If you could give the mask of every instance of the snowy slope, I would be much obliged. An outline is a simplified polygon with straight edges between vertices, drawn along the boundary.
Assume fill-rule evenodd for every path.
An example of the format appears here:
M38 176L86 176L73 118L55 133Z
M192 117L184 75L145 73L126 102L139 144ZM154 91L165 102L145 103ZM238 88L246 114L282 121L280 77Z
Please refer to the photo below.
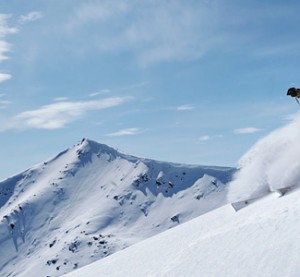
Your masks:
M225 184L231 179L234 169L230 168L193 166L167 163L143 159L123 154L107 146L88 140L84 141L61 153L50 161L43 163L0 183L0 276L58 276L95 261L193 218L227 204L227 188Z
M300 250L300 190L290 192L290 193L280 198L275 193L271 194L236 213L229 204L172 229L155 236L99 261L66 275L66 277L81 277L108 276L112 277L131 276L223 276L239 277L243 276L286 277L299 276L300 268L299 256Z
M228 204L212 211L170 230L164 232L72 273L67 277L87 276L205 276L261 276L266 277L299 276L300 268L300 161L300 149L298 145L300 138L300 113L291 116L292 121L258 141L240 160L240 169L235 175L233 180L228 186L228 198L232 205Z

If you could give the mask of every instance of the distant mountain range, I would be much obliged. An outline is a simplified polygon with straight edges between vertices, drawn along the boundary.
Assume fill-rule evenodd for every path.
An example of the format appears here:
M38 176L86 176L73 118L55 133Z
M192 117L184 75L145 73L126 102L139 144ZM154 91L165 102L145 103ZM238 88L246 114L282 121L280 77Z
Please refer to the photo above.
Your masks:
M59 276L110 255L118 251L227 204L227 185L236 169L227 167L200 166L169 163L140 158L124 154L108 146L84 138L80 143L61 153L51 160L35 166L0 183L0 276L24 276L28 277Z

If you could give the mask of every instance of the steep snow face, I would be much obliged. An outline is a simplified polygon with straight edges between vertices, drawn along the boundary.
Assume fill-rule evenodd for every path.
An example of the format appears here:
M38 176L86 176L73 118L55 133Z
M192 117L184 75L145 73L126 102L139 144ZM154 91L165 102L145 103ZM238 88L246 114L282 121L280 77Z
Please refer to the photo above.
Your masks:
M66 277L81 277L108 276L113 277L134 276L213 276L236 277L245 276L292 277L299 275L300 267L299 259L300 243L300 204L299 200L300 190L290 192L280 199L274 194L270 194L244 209L236 213L229 204L172 229L157 235L101 260L66 275Z
M142 240L226 204L227 187L224 185L231 180L234 168L192 166L147 160L123 154L107 146L84 139L81 143L61 153L51 160L0 183L0 268L1 276L58 276L111 254Z
M249 199L259 197L277 189L293 186L298 186L300 178L300 149L299 145L300 137L300 114L295 114L291 122L285 126L273 132L264 138L258 141L241 159L239 163L241 168L236 175L233 182L230 185L229 200L233 201Z

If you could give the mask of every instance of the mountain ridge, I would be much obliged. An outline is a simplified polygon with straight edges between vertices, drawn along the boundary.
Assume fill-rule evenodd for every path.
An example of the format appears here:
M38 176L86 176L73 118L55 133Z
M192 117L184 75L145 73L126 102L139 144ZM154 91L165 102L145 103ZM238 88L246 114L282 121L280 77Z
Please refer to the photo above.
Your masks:
M227 167L214 167L177 164L140 158L121 153L115 149L91 140L84 139L79 143L60 153L48 161L37 165L0 183L0 247L7 255L0 255L0 272L5 276L40 276L39 272L45 272L45 276L59 276L72 270L109 255L147 238L198 216L227 203L227 194L226 183L230 180L235 169Z

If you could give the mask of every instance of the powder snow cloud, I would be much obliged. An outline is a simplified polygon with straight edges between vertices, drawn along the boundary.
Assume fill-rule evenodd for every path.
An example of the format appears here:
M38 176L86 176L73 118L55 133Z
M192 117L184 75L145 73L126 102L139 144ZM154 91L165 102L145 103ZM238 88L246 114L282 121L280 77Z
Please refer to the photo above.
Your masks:
M230 183L229 197L230 201L233 201L249 199L266 194L271 190L300 184L300 149L299 145L300 137L300 112L292 117L295 117L292 121L283 127L276 130L267 136L258 141L240 160L239 163L240 170L236 175L234 180Z

